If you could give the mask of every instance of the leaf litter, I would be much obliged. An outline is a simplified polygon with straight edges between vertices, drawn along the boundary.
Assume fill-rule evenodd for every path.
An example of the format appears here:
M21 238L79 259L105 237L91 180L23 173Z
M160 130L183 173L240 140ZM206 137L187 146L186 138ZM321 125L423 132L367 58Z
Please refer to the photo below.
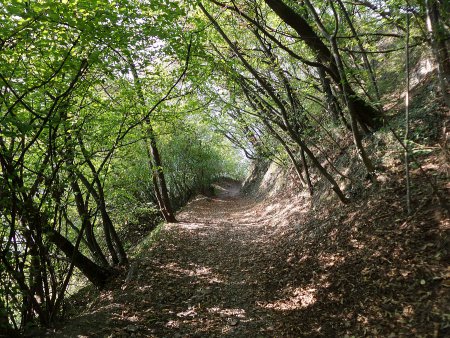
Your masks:
M178 215L179 223L166 225L155 243L133 261L133 276L127 278L127 273L111 282L108 289L100 292L86 291L82 299L76 297L69 312L70 318L62 327L49 331L48 335L58 337L262 337L363 336L386 337L410 336L425 337L446 337L450 332L449 288L450 284L448 215L435 199L428 197L415 205L417 212L413 217L405 217L401 203L402 188L394 182L376 195L344 207L339 205L310 209L308 201L288 190L270 199L257 199L239 194L239 183L227 180L220 183L221 193L215 197L200 196L188 204ZM290 206L281 213L269 207L275 203Z

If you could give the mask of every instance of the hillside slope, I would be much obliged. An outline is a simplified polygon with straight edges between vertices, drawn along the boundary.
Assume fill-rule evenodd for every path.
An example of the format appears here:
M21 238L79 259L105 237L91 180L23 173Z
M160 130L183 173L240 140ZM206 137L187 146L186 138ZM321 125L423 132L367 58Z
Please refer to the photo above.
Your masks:
M446 308L449 303L450 272L448 268L448 218L433 197L425 196L411 217L403 217L403 207L399 202L403 189L394 185L383 187L384 196L366 199L346 207L332 206L319 212L310 209L308 201L286 189L266 199L239 195L237 182L224 181L216 186L217 196L213 198L201 196L188 204L178 216L182 223L166 225L152 245L144 248L132 264L132 272L114 281L108 289L94 295L90 289L76 299L70 320L62 327L46 334L57 337L205 337L221 336L240 337L259 336L263 337L326 336L404 336L445 337L449 332L449 320Z

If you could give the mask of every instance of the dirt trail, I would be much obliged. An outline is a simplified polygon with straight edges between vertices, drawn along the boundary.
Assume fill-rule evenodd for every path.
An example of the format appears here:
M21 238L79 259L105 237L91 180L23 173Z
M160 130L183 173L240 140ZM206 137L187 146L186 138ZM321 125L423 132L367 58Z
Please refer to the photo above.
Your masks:
M134 274L121 289L104 292L90 307L96 310L78 316L57 336L119 337L123 336L188 337L223 336L244 337L289 335L296 325L295 321L286 323L279 312L292 306L306 305L312 300L311 295L305 294L283 303L275 300L281 279L276 275L284 272L278 262L273 262L274 255L269 228L271 223L270 213L261 212L259 204L240 195L240 184L232 181L225 181L215 186L216 196L212 198L200 196L188 204L177 216L180 223L167 225L157 243L133 265Z
M78 293L71 317L61 329L49 335L59 337L328 337L361 336L386 337L448 337L450 326L448 315L450 272L448 265L448 220L441 209L429 197L422 202L418 213L406 221L399 216L403 211L400 195L391 186L388 194L361 201L345 207L331 203L320 211L310 210L300 195L287 192L272 199L259 202L239 194L239 184L226 180L216 186L217 196L213 198L201 196L190 202L177 216L181 223L166 225L156 241L132 262L132 274L115 280L108 289L96 294L90 288L83 296Z

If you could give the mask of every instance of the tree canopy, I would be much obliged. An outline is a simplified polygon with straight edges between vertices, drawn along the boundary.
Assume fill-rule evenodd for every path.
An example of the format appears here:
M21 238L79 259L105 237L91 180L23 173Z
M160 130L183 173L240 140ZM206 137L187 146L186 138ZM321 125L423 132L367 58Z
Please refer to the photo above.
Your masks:
M411 49L429 46L437 64L441 94L448 106L448 81L450 74L448 51L448 3L439 0L415 1L244 0L240 1L72 0L50 1L3 0L0 6L0 284L0 318L0 330L19 331L33 325L48 326L60 315L70 281L77 270L100 289L116 273L128 265L127 246L122 236L131 222L176 222L175 211L197 192L206 192L217 177L245 178L250 161L265 159L290 164L297 175L299 186L314 194L317 180L325 181L343 203L352 202L341 182L376 181L379 161L366 148L371 132L389 127L389 95L405 76L392 77L402 64L406 34ZM350 177L336 168L330 156L337 150L362 163L364 175ZM353 141L346 145L347 136Z

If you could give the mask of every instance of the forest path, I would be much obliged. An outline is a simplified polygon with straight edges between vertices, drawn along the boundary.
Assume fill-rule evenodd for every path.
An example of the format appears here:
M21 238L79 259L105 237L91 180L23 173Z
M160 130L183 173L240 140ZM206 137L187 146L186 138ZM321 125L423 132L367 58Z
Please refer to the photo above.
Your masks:
M77 315L59 336L88 337L201 337L228 336L232 337L293 336L289 333L296 329L298 318L287 318L284 311L308 306L313 300L313 295L307 292L294 294L288 299L276 300L280 287L289 287L289 266L283 266L286 259L282 254L274 252L275 239L271 234L275 229L274 209L265 207L253 199L240 195L240 184L231 180L224 180L215 186L216 196L211 198L200 195L186 206L177 216L179 223L166 225L157 242L133 263L133 276L129 282L105 292L89 306L89 313Z
M277 306L274 302L279 284L284 281L274 274L280 274L280 262L274 262L273 239L270 231L274 217L266 213L263 205L250 198L245 198L239 194L240 184L230 181L225 181L216 185L216 197L212 198L201 197L191 203L178 216L180 224L170 226L177 228L177 233L181 238L176 239L177 243L175 250L164 266L173 271L175 279L184 273L182 286L189 290L186 295L182 290L176 298L177 307L168 323L168 327L179 328L179 335L218 336L239 336L246 337L262 335L266 336L286 334L290 331L274 311Z
M137 246L129 275L122 274L100 292L89 286L74 296L68 319L61 329L51 330L47 334L54 337L287 337L342 337L347 336L402 337L417 336L448 337L450 325L448 318L450 271L448 267L448 218L436 202L427 197L415 217L406 219L399 217L403 211L399 196L391 190L386 194L344 207L330 203L319 211L308 212L308 202L288 190L271 199L260 200L239 194L239 183L224 179L216 188L216 197L199 196L185 206L178 215L179 223L165 225L154 240L147 238Z

